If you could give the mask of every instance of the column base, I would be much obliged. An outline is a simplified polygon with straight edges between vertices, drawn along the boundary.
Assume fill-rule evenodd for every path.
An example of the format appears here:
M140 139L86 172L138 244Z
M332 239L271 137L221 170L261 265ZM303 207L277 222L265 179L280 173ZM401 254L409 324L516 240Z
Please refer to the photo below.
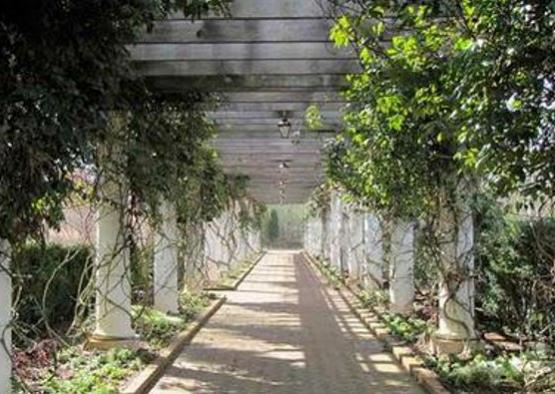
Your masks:
M136 350L141 349L147 348L148 346L145 342L141 341L138 336L129 337L123 338L114 337L110 337L93 334L87 338L85 345L86 350L109 350L113 348L127 348Z
M388 309L390 313L405 316L409 316L413 314L414 313L414 309L412 305L406 306L399 306L391 304L389 304Z
M429 344L430 348L434 354L439 355L459 354L480 349L482 345L478 337L470 338L463 338L435 333L431 336Z

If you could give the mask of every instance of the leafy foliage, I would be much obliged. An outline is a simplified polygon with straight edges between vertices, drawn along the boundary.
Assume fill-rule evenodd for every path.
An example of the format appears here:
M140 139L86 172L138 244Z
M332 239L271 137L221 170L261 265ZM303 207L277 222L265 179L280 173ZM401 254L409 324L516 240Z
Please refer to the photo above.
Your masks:
M385 313L382 316L389 330L395 335L401 338L408 343L414 343L425 333L429 332L430 328L424 320L414 317L408 317L396 314Z
M555 311L553 287L554 276L553 265L555 254L555 222L551 219L528 221L514 219L484 202L480 210L481 230L479 236L477 288L480 311L483 315L483 321L487 323L490 329L504 330L509 334L528 340L538 340L550 342L555 338Z
M87 284L91 276L92 270L91 251L88 247L79 245L68 247L53 244L47 245L29 244L13 251L14 266L18 268L15 273L15 288L14 306L16 313L14 336L17 343L23 344L26 338L40 338L46 336L50 330L57 330L61 328L68 328L72 321L81 291Z
M444 380L458 389L477 390L499 393L504 392L512 392L517 390L521 391L524 381L524 373L521 358L517 356L500 355L495 357L487 357L483 354L479 353L468 359L464 359L456 356L437 358L428 358L428 366L436 370Z
M156 159L161 150L171 148L166 144L184 141L165 137L183 138L188 142L208 137L196 123L193 134L183 119L196 120L186 116L183 111L191 112L191 104L200 101L198 97L183 97L179 100L158 97L150 93L141 79L133 71L125 45L133 41L153 24L154 20L181 9L186 16L197 17L213 8L224 12L229 1L220 0L92 1L52 1L47 4L39 4L33 0L15 1L9 0L0 11L0 67L3 71L0 88L3 97L0 107L0 236L15 241L40 230L43 224L54 225L62 219L61 204L77 188L73 173L95 163L97 146L121 142L129 159L127 170L137 191L137 182L155 189L160 183L143 172L167 166ZM129 115L131 132L117 135L110 125L114 112ZM178 144L165 153L171 156L181 149L192 163L190 154L198 148L198 143L188 148ZM132 166L144 161L155 166ZM153 198L146 190L140 189L144 197Z
M184 291L180 297L179 304L180 313L175 316L167 314L149 307L141 306L135 306L133 309L133 315L134 327L138 334L152 346L156 348L166 347L177 334L185 329L190 321L208 305L210 300L206 294L202 293L195 293Z
M349 7L349 1L340 2L342 13L330 35L339 46L351 43L357 48L363 72L350 78L350 86L345 95L351 103L346 116L347 125L341 137L330 147L328 175L365 204L398 216L413 216L432 209L437 195L458 185L456 180L484 174L499 193L505 194L517 188L536 199L553 195L554 164L553 159L554 89L553 41L554 5L541 1L489 1L420 2L356 2L356 6Z
M99 393L106 394L115 394L119 392L118 387L121 382L152 359L151 355L142 351L126 349L113 349L105 353L98 352L85 355L73 348L69 348L58 355L59 366L57 375L52 375L45 380L44 387L51 392L73 394ZM66 376L59 376L60 373Z

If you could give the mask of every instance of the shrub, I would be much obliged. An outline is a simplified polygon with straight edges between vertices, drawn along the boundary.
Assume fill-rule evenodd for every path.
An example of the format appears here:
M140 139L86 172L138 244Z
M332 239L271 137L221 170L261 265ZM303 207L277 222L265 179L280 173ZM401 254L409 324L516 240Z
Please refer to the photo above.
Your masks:
M88 283L92 273L91 254L91 249L84 245L70 246L65 246L54 244L44 245L32 243L13 251L14 289L15 297L16 327L14 331L16 343L22 341L25 337L36 338L44 337L48 331L48 327L54 329L65 328L73 319L80 289Z
M279 238L280 234L279 225L279 221L277 212L274 208L271 211L267 229L267 234L268 240L272 245Z
M554 262L555 258L555 219L546 219L529 221L515 220L501 214L498 209L490 209L479 216L481 230L477 235L477 292L478 311L483 314L481 321L488 321L489 328L505 329L508 333L521 336L531 340L555 340L555 289L553 285L555 278Z

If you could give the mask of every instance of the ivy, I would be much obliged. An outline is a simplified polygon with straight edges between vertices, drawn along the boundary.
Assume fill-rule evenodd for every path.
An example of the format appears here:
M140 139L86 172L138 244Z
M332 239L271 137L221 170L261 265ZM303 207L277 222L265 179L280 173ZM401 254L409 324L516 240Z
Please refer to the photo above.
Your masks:
M208 126L195 137L199 129L193 122L201 116L191 108L203 97L160 98L148 91L141 78L134 73L126 46L151 27L154 21L165 17L168 13L182 10L187 17L196 18L209 11L226 12L229 0L169 0L141 1L131 0L75 1L55 0L44 4L29 0L17 1L7 0L0 11L0 67L3 73L0 84L0 238L20 239L40 231L43 225L55 226L63 217L61 209L63 201L79 189L75 177L76 172L96 166L96 148L116 141L126 148L127 166L125 173L130 176L132 189L145 201L153 201L155 188L164 195L172 192L160 183L157 173L172 172L175 179L184 179L178 169L168 167L169 160L157 160L162 156L169 158L186 155L184 168L190 168L201 145L199 140L209 138ZM125 135L115 134L110 124L114 112L125 119ZM182 144L193 140L194 144L187 150ZM169 141L178 142L175 148L169 145Z
M349 85L344 94L350 103L345 117L346 125L339 138L329 149L327 171L330 179L368 206L396 216L414 217L438 208L437 199L444 191L451 195L463 179L471 182L478 177L505 197L516 190L535 200L547 199L554 194L555 167L553 145L555 67L553 63L555 5L540 1L466 1L448 2L358 2L349 8L350 1L341 2L341 14L330 34L338 46L352 44L356 49L364 72L349 77Z

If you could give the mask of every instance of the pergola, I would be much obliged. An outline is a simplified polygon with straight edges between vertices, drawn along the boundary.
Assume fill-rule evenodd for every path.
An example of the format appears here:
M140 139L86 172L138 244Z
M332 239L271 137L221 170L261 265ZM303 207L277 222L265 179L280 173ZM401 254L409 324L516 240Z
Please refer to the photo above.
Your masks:
M174 93L192 90L221 94L223 104L209 115L214 121L219 134L215 142L227 173L249 176L249 194L259 201L270 204L305 202L322 177L321 150L324 140L334 135L340 126L341 110L345 103L339 92L345 81L345 74L356 72L359 66L352 50L335 48L328 37L332 21L326 16L327 10L316 0L236 0L230 5L231 17L213 16L192 22L177 14L166 20L156 23L152 32L144 34L141 40L129 48L139 72L146 77L151 88L157 91ZM311 105L317 105L322 115L322 130L308 130L305 126L305 110ZM292 125L292 137L287 139L280 138L278 124L285 117Z

